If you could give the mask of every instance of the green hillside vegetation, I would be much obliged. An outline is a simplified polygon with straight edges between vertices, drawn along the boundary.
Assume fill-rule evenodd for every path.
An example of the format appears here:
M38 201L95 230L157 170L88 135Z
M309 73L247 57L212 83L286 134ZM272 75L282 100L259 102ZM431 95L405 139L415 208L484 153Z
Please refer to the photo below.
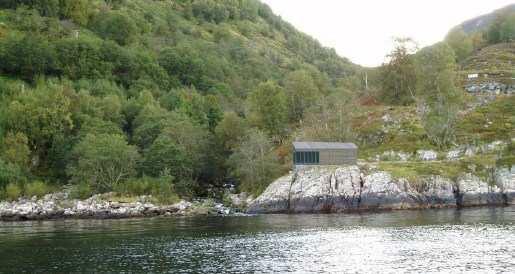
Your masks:
M515 42L510 42L508 43L502 43L484 47L462 61L460 73L460 78L464 82L460 84L463 85L465 81L469 82L495 81L507 84L513 84L513 78L515 78ZM481 77L471 80L467 79L467 75L472 73L478 73ZM487 78L484 77L488 74Z
M269 7L255 0L197 0L165 1L123 0L32 1L28 0L11 0L0 2L0 148L0 190L17 188L28 195L28 183L39 180L55 186L72 183L83 197L90 193L124 189L123 185L152 184L162 192L173 191L184 197L207 195L228 181L237 181L242 190L258 191L282 171L287 159L279 156L278 150L294 132L308 107L322 97L339 94L360 85L359 67L336 55L334 50L325 48L272 13ZM242 171L250 165L257 165L254 171Z
M291 169L291 142L296 139L320 141L354 141L360 146L360 157L365 158L390 150L413 152L422 148L443 151L457 144L513 138L513 98L461 113L469 99L457 85L461 60L456 60L458 50L446 41L413 53L409 40L401 39L385 65L378 69L362 68L337 55L334 50L325 48L272 13L269 7L256 0L187 0L165 1L128 0L9 0L0 2L0 199L44 194L71 184L73 197L85 198L95 193L114 191L123 196L151 194L161 203L170 203L178 199L220 195L224 183L236 183L238 190L259 194L272 180ZM364 72L369 75L369 89L364 89ZM499 160L508 165L513 159L505 156ZM384 115L391 115L393 123L383 121ZM416 111L419 105L425 106L424 111Z
M456 59L459 65L461 84L462 86L467 78L467 75L471 73L478 73L481 75L488 75L489 81L494 80L506 84L513 84L512 78L515 77L514 63L515 61L515 5L511 5L470 22L466 22L452 29L444 40L453 48L456 54ZM478 79L475 81L484 81L484 79ZM480 27L471 27L475 25L480 25Z

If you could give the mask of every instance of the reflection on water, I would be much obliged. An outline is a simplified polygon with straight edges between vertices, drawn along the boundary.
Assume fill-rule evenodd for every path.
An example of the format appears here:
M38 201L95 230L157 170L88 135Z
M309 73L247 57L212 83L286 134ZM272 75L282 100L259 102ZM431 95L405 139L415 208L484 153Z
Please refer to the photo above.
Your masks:
M161 272L188 273L311 272L365 272L397 273L404 272L515 272L515 207L455 210L404 211L355 215L271 215L230 217L112 220L70 220L35 222L0 223L0 272Z

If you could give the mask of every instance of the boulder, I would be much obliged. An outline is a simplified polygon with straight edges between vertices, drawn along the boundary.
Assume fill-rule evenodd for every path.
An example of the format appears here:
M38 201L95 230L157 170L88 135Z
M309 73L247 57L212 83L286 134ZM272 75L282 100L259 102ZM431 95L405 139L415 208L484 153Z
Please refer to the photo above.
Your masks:
M243 208L245 207L253 201L254 199L252 195L249 195L245 192L240 192L242 193L234 194L228 194L228 197L230 201L232 206L239 208Z
M461 149L455 149L448 151L446 156L447 160L456 160L462 156L463 152Z
M436 151L431 150L418 150L417 153L418 158L423 161L432 161L436 160L438 156Z
M401 152L403 151L397 152L393 151L387 151L383 152L380 156L376 157L379 159L377 160L390 161L407 161L410 159L411 155L409 153Z

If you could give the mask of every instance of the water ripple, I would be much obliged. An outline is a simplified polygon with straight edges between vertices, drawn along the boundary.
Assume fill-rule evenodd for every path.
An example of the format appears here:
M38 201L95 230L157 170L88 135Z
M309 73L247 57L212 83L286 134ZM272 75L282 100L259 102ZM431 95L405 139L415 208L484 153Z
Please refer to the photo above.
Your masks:
M235 217L111 220L67 220L36 222L0 223L0 272L83 272L208 273L426 273L515 273L515 211L513 207L458 210L405 211L356 215L276 215Z

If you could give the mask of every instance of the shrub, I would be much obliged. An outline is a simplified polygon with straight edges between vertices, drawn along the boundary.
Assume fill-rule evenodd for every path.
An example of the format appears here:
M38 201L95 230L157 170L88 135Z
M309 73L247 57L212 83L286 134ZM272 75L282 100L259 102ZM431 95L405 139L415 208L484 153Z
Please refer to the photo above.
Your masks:
M42 181L35 181L26 185L25 186L25 196L30 197L36 196L37 197L41 197L51 192L53 190L52 189L49 185Z
M144 195L152 195L156 202L164 204L170 204L178 201L180 197L176 194L174 185L170 176L163 176L159 178L145 177L136 179L132 179L126 182L127 183L120 184L115 187L115 191L120 194L137 196Z
M137 178L139 179L134 178L129 180L125 183L119 184L114 188L114 191L120 193L120 194L135 195L137 196L150 194L151 190L152 190L153 178L148 177L145 177L141 178Z
M93 191L90 185L84 183L80 183L82 184L74 185L72 189L71 188L70 197L73 199L86 199L92 196L93 195Z
M122 183L133 174L135 173L135 168L139 155L136 147L128 144L126 140L125 136L113 134L100 134L98 135L88 134L73 148L73 155L75 159L68 167L68 173L72 176L72 181L79 182L87 182L94 187L96 191L102 192L111 190L117 185Z
M12 182L16 181L20 182L21 180L22 182L26 179L20 167L14 164L5 162L1 159L0 160L0 188L1 188Z
M22 196L23 190L18 184L12 183L10 183L6 186L5 191L5 195L7 199L12 201L16 200L20 197Z

